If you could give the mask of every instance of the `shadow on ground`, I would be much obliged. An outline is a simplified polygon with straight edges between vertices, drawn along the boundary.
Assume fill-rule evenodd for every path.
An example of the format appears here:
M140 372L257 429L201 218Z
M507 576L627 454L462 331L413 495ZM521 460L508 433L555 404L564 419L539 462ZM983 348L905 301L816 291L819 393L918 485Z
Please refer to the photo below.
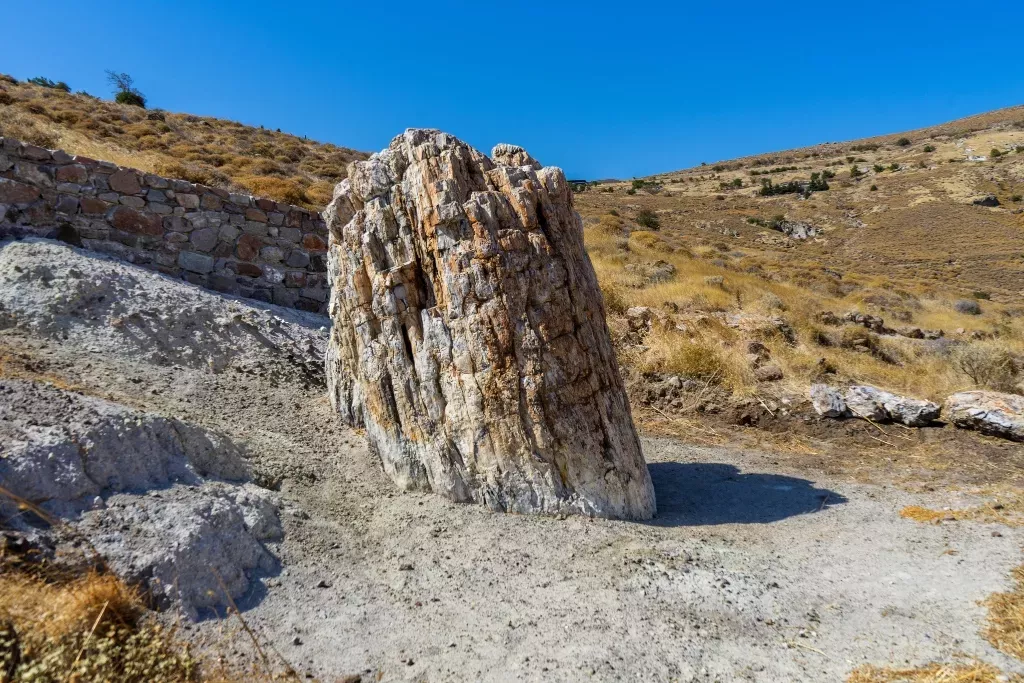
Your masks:
M808 480L775 474L743 473L733 465L714 463L687 463L665 462L648 464L656 493L658 512L652 524L662 526L768 523L803 514L813 514L846 501L845 497L833 491L816 487Z

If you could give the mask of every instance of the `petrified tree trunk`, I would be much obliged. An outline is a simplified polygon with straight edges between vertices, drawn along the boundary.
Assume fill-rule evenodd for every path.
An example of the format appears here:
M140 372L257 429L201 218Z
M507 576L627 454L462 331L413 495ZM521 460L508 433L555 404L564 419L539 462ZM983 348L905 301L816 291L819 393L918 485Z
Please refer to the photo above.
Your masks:
M654 491L640 448L610 340L595 274L584 249L581 218L574 212L571 191L560 168L542 167L519 147L499 144L492 160L450 135L434 130L409 129L368 161L353 163L327 211L333 327L326 365L332 402L344 421L364 427L388 474L402 489L433 491L456 501L484 503L497 511L571 513L644 520L655 513Z

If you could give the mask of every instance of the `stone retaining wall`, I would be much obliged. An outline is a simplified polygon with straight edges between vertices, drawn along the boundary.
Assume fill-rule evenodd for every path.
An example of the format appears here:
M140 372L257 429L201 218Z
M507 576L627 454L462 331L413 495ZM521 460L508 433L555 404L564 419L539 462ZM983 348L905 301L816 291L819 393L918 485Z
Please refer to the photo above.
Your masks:
M0 138L0 237L33 235L60 239L192 282L210 289L325 314L329 294L326 267L327 229L319 213L290 205L145 173L106 162L37 147L9 138Z

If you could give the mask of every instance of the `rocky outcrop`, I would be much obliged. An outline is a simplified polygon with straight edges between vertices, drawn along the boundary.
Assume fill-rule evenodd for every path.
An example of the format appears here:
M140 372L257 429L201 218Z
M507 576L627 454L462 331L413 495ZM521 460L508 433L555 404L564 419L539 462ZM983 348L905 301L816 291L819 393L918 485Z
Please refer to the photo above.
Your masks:
M830 418L859 417L876 422L896 422L909 426L919 427L928 425L939 417L941 407L932 402L900 396L868 385L857 385L841 390L822 384L814 384L810 390L810 399L815 410L819 415Z
M822 232L819 228L809 223L801 221L796 221L784 220L773 224L773 228L793 239L804 240L817 236Z
M989 435L1024 442L1024 396L988 391L979 390L961 392L954 394L947 398L944 406L946 418L957 427L976 430Z
M649 519L655 512L654 496L610 340L596 278L583 246L581 219L573 209L571 192L561 169L541 166L519 147L499 145L492 160L445 132L410 129L369 160L353 163L325 214L330 232L329 273L333 283L330 310L334 322L326 364L332 403L346 422L363 425L387 473L404 490L430 490L456 501L480 503L501 511L583 514L619 518Z
M249 467L243 450L226 437L178 420L135 410L111 402L58 389L52 385L16 380L0 380L0 481L7 491L62 519L83 535L118 575L133 584L141 586L157 605L177 604L194 619L201 610L222 607L226 598L239 599L250 590L255 573L274 570L276 562L263 543L282 539L282 531L274 495L248 482ZM0 516L16 527L28 524L14 501L0 496Z

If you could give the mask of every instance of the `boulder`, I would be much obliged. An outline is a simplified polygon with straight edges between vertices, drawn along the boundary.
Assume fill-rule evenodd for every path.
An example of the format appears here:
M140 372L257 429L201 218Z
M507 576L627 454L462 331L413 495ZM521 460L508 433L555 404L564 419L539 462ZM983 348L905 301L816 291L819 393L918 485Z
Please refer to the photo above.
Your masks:
M604 517L646 519L655 513L655 498L612 347L594 270L583 247L582 221L574 210L571 190L560 168L542 167L519 147L501 145L491 159L456 138L436 130L409 129L368 160L354 162L324 215L331 233L328 256L333 324L327 362L330 401L345 422L363 427L386 472L401 489L432 491L455 501L484 504L494 510L528 513L576 513Z
M838 390L823 384L813 384L810 388L810 399L815 410L820 416L831 418L838 418L845 417L848 413L847 407L842 395Z
M817 227L802 221L796 221L784 220L772 225L773 228L783 233L792 239L805 240L820 234L821 230Z
M988 194L973 198L972 204L985 207L997 207L1001 205L997 197L993 194Z
M848 407L853 414L862 417L867 417L880 422L892 421L915 427L926 426L939 417L941 409L939 405L929 401L904 397L870 386L861 385L848 387L844 396Z
M892 421L915 427L926 426L939 417L941 407L932 402L900 396L871 386L863 385L855 385L842 390L822 384L816 384L811 386L810 395L812 404L818 414L829 418L860 417L876 422L888 422Z
M956 393L947 398L944 408L946 418L957 427L976 430L989 435L1024 442L1024 396L981 390Z

